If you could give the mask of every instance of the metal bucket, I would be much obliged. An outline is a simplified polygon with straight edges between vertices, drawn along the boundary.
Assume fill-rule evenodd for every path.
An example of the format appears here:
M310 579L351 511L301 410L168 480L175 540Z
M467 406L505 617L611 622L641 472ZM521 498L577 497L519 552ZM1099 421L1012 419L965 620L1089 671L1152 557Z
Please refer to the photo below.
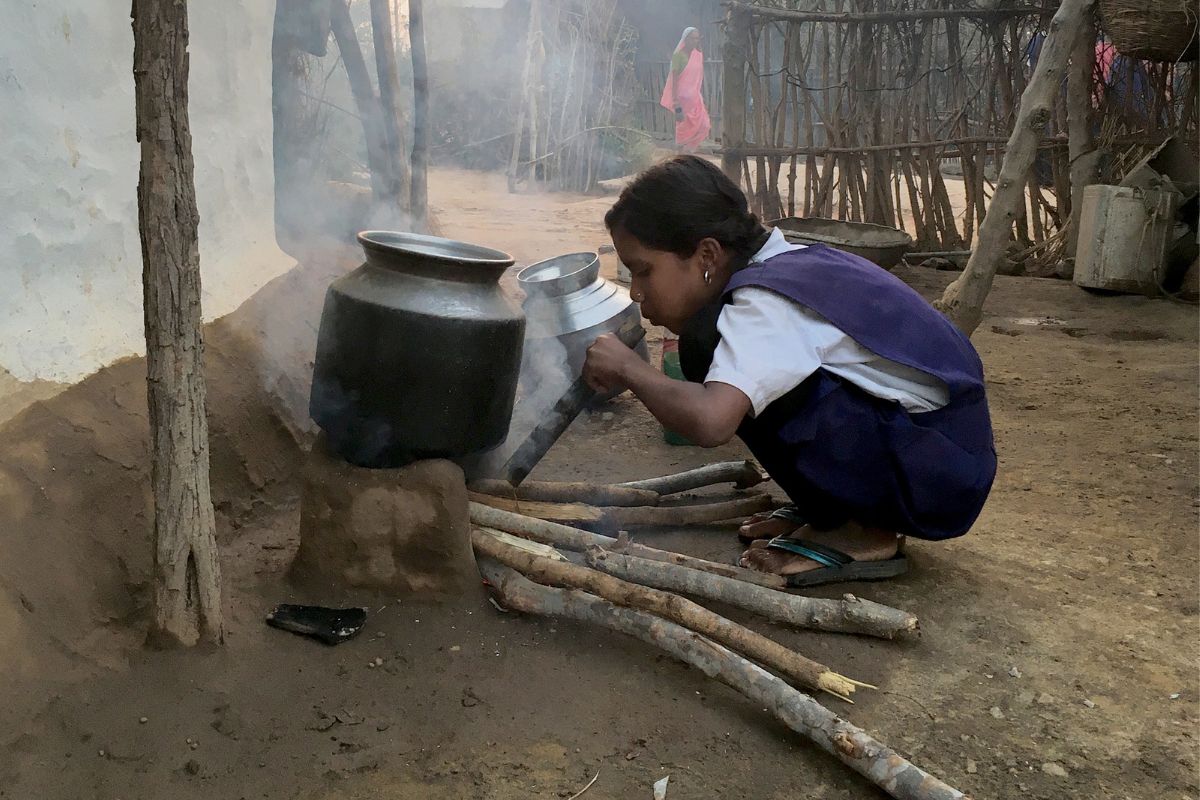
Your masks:
M1128 187L1096 184L1084 189L1079 218L1079 234L1073 282L1082 288L1156 296L1163 281L1167 249L1171 241L1177 198L1174 193Z

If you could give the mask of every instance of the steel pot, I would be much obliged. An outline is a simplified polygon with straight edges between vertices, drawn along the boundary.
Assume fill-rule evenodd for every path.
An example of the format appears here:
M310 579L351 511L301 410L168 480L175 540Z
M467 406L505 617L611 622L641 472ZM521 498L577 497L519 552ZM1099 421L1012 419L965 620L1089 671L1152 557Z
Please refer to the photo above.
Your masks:
M332 450L351 463L368 467L395 467L422 458L456 458L499 445L507 436L520 368L525 325L524 313L501 291L498 280L514 259L503 252L447 239L408 233L369 231L358 234L367 261L328 288L319 331L310 408L312 418L325 432Z

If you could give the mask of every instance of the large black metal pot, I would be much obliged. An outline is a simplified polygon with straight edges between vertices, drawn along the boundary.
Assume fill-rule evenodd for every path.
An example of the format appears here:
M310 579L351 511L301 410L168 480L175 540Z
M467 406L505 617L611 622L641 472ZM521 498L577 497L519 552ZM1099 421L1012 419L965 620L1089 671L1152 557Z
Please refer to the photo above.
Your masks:
M408 233L366 231L357 236L367 256L364 265L333 282L327 293L319 332L310 405L311 417L325 432L331 448L350 463L367 467L396 467L421 458L456 458L499 445L505 438L512 413L520 365L525 322L522 312L500 289L499 278L514 259L503 252L451 240Z

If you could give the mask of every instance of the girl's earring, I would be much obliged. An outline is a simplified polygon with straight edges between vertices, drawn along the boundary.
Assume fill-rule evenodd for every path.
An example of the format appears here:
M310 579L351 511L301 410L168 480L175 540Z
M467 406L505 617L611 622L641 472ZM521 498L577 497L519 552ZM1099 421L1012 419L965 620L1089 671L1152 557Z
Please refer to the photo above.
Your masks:
M705 269L703 276L704 282L709 285L711 281L710 272L708 269Z

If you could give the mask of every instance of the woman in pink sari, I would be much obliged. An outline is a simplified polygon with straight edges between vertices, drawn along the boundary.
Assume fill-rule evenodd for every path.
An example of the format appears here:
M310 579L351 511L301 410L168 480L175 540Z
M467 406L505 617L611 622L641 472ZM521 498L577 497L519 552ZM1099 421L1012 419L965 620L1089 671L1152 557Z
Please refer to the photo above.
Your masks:
M703 79L703 55L699 48L700 32L694 27L688 27L684 31L680 41L672 56L670 70L660 103L666 110L674 112L676 122L675 141L682 152L692 152L705 140L711 128L711 122L703 101L701 90Z

